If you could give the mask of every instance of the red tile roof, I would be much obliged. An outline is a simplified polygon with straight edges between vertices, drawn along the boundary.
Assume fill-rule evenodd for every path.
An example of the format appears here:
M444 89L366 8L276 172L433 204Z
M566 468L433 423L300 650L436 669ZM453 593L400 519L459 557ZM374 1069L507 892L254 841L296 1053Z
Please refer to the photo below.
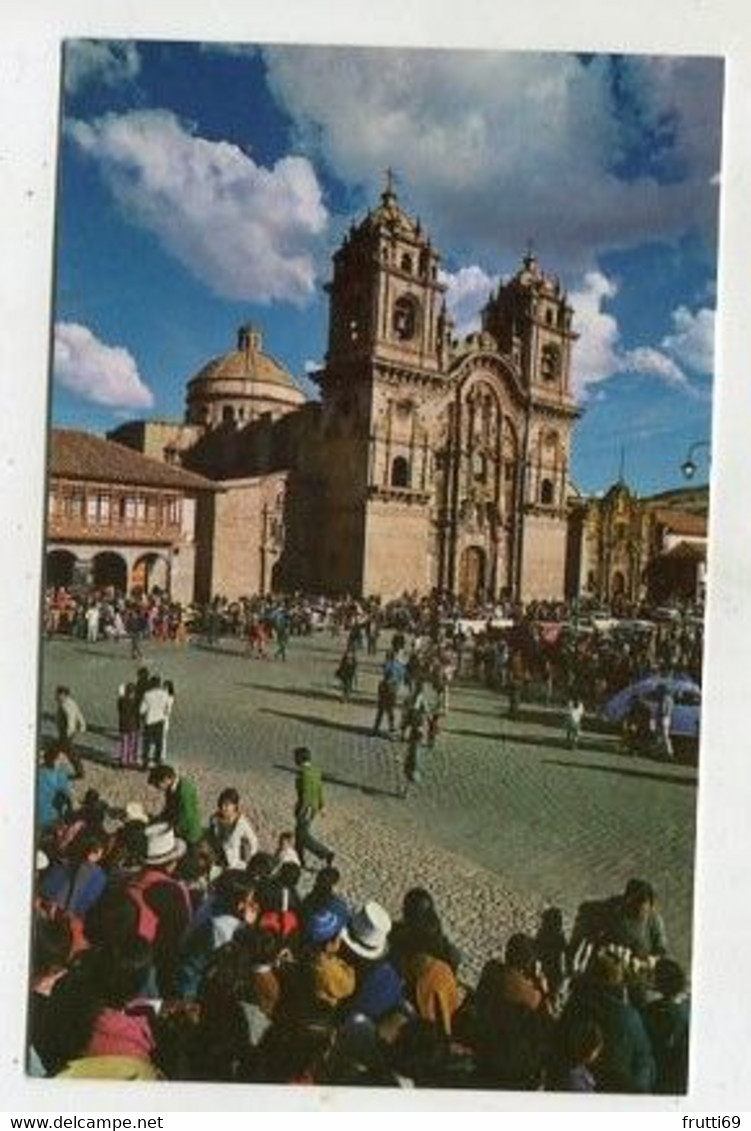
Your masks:
M666 508L659 508L652 512L655 520L673 533L689 536L707 536L707 519L704 515Z
M86 432L64 429L52 429L50 452L50 473L52 477L74 480L87 480L168 488L189 492L221 490L217 484L202 476L148 457L123 445Z

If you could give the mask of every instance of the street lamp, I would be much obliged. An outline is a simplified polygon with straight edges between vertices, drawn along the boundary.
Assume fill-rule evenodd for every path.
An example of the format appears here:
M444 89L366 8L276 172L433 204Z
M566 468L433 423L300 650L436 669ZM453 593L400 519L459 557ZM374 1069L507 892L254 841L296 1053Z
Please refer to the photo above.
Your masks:
M686 456L681 466L681 470L684 476L688 480L692 480L698 470L697 465L693 457L695 452L700 448L710 449L710 445L709 441L696 441L690 445Z

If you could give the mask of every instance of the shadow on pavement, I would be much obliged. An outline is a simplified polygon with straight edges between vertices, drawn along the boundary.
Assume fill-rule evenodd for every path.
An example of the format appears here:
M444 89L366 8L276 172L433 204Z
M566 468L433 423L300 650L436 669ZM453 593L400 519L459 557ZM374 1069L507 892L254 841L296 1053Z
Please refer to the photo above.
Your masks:
M74 748L76 754L86 761L94 762L104 767L117 767L119 764L115 750L106 751L90 745L76 741ZM57 736L43 733L40 737L40 748L48 749L57 744Z
M240 682L236 686L243 688L315 701L324 701L342 703L341 695L335 691L289 687L252 682ZM349 698L349 704L373 707L373 699L355 695Z
M118 738L119 733L115 727L106 727L99 724L92 723L87 720L86 727L86 732L115 740ZM56 723L56 713L49 711L42 712L42 723Z
M443 733L449 736L476 738L497 742L512 742L517 744L544 747L567 748L564 737L552 737L545 735L532 736L503 730L491 731L482 731L445 727Z
M212 645L205 641L201 640L196 640L191 643L192 648L212 654L218 654L232 656L236 658L247 660L258 658L248 656L244 650L243 642L238 639L236 648L232 648L224 647L219 644Z
M375 786L360 783L338 777L327 773L323 773L323 779L325 783L339 786L345 788L355 790L369 796L395 797L401 799L401 792L383 789ZM292 774L298 773L296 767L286 765L274 762L273 768Z
M337 730L356 735L373 736L372 727L334 722L320 717L268 708L259 708L258 714L265 714L287 718L321 728Z
M663 773L654 773L626 768L598 765L590 765L574 762L552 759L545 760L545 764L554 765L578 770L598 772L620 776L625 776L684 786L697 786L696 778L678 777Z
M486 732L463 729L456 729L445 727L442 733L449 736L477 738L495 742L532 746L539 748L570 750L566 737L562 732L558 736L546 735L532 735L504 730L493 732ZM609 753L600 740L589 740L584 736L580 741L577 749L581 752ZM501 723L506 720L502 716Z

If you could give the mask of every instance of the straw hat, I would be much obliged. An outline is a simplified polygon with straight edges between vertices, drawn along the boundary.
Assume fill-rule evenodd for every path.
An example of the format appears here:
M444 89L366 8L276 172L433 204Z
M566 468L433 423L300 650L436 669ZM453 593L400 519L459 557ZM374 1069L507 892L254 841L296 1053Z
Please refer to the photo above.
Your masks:
M388 912L377 902L369 900L352 918L349 924L342 930L342 938L350 950L364 958L374 960L383 956L388 946L388 937L392 923Z
M175 835L174 829L165 822L159 822L146 827L147 844L146 865L162 865L178 860L185 854L187 847L185 841Z

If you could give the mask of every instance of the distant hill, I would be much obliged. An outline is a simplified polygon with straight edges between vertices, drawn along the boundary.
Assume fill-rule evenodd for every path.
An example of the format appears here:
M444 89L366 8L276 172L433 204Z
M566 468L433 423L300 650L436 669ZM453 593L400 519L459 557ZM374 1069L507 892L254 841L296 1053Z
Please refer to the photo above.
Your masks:
M644 497L643 501L651 505L666 509L673 509L705 516L708 514L709 502L709 491L708 484L675 489Z

